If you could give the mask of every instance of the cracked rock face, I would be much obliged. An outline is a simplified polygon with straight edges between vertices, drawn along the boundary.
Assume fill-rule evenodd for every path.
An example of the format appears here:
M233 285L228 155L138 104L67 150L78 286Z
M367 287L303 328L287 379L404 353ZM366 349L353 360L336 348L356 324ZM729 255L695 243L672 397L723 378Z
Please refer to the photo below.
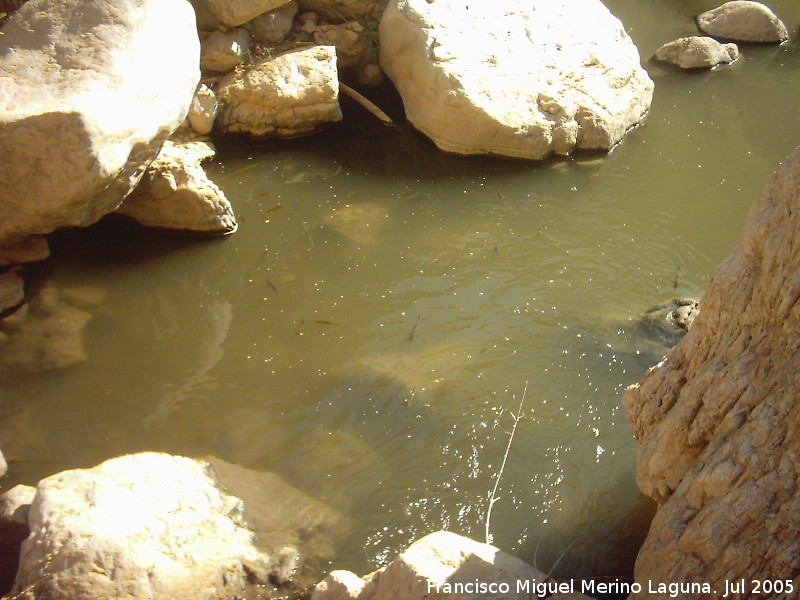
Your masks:
M800 491L800 374L800 150L796 150L773 176L751 210L738 247L716 272L703 299L702 310L684 339L636 385L628 389L622 401L641 445L638 456L637 481L641 490L661 504L636 563L636 581L705 581L723 591L724 582L740 578L784 580L793 576L798 590L800 562Z
M61 226L87 226L115 209L136 184L162 144L184 119L199 79L199 46L193 10L185 0L95 0L78 11L73 0L32 0L26 3L4 27L0 42L0 165L0 244L18 241L30 234L50 232ZM42 89L59 90L55 93L42 94Z
M499 2L464 2L460 0L391 0L380 24L381 65L401 94L409 121L443 150L461 154L497 154L538 160L554 153L565 155L577 149L608 150L642 119L652 100L653 83L640 65L639 53L621 24L599 0L503 0Z

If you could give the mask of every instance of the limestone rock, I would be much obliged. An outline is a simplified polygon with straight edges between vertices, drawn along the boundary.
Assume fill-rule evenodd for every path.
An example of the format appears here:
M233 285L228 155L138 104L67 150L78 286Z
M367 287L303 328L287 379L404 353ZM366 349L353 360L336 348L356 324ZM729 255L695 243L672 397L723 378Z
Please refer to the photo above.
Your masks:
M288 0L205 0L211 12L227 27L237 27L265 13L280 7L290 1Z
M34 235L26 238L14 244L0 247L0 267L4 266L42 261L48 258L50 253L47 240L44 236Z
M25 295L25 283L18 269L13 269L4 273L0 273L0 313L18 306L24 301Z
M700 30L710 36L744 42L767 43L778 43L788 39L788 34L785 26L769 8L758 2L743 0L735 0L724 4L717 8L700 14L697 18L697 23Z
M83 345L82 332L92 317L89 313L74 306L61 297L59 291L53 288L44 288L33 297L30 302L0 322L0 334L7 337L6 341L0 345L0 370L8 370L20 372L31 372L46 371L64 368L84 362L87 358Z
M0 590L4 593L11 589L18 568L21 544L28 536L30 532L28 525L28 512L36 490L30 486L18 485L0 495Z
M340 69L358 66L366 62L369 56L369 37L365 28L355 20L338 25L334 24L318 25L313 32L314 41L320 45L336 46L337 65Z
M230 598L242 593L250 576L265 582L265 569L270 560L252 545L252 533L241 521L241 500L220 490L211 475L207 463L158 453L142 453L111 459L91 469L65 471L40 481L29 514L30 536L23 542L19 570L11 596L16 600L40 598L126 599L151 598Z
M207 176L201 165L202 161L214 156L215 151L208 141L189 141L181 144L168 139L159 155L148 168L147 172L140 185L124 202L117 212L133 218L145 226L184 230L207 234L225 234L235 232L237 225L231 206L224 194Z
M301 10L307 12L314 12L320 14L328 21L334 23L339 23L356 19L376 22L380 20L383 11L387 4L387 0L298 0Z
M298 13L298 3L294 0L292 0L282 6L261 15L243 25L257 42L267 45L272 45L277 44L284 40L289 34L292 28L295 15Z
M459 0L392 0L387 7L379 27L381 65L401 94L409 121L445 151L463 154L497 154L538 160L553 153L568 154L576 149L609 149L621 140L627 130L639 123L650 105L654 85L640 65L638 52L621 24L599 0L588 0L578 3L567 0L507 0L501 3L489 2L465 3Z
M0 168L0 243L17 241L30 234L46 233L62 226L85 226L114 210L133 188L163 143L184 119L199 79L199 47L193 11L186 0L133 0L126 2L98 0L85 10L77 10L74 0L29 0L4 27L0 42ZM58 90L58 94L42 94L43 89Z
M335 525L348 525L340 514L290 486L275 474L255 472L211 457L202 461L159 453L143 453L113 458L91 469L65 471L39 482L33 498L19 493L20 501L12 502L8 493L0 498L0 526L28 512L25 524L30 523L30 536L23 542L19 573L11 596L14 600L34 598L129 599L150 598L154 600L201 598L222 600L256 593L247 587L256 583L260 599L271 587L298 582L295 572L308 552L316 560L329 560Z
M188 118L191 129L196 133L202 135L207 135L212 131L215 119L218 113L219 107L216 95L209 87L204 84L200 84L197 89L189 110Z
M213 32L202 42L201 49L200 67L205 70L223 73L229 72L244 61L251 45L250 33L244 29L238 28L227 32L217 31Z
M800 570L800 486L797 481L800 467L800 379L797 371L800 359L800 150L796 150L773 176L749 214L742 238L732 256L716 271L703 298L702 309L683 341L623 395L623 403L641 445L637 461L637 481L642 491L661 504L636 563L636 581L706 581L721 592L727 579L789 579Z
M6 475L8 470L8 466L4 456L0 450L0 478L4 477Z
M211 10L209 4L209 0L190 0L195 11L196 17L197 28L199 32L212 32L218 30L222 30L227 29L220 20Z
M334 571L317 585L310 600L465 600L477 598L503 598L509 600L529 600L542 596L517 590L517 581L544 582L548 577L526 563L507 554L488 544L483 544L449 532L441 531L429 535L415 542L385 568L360 578L348 571ZM447 584L476 582L509 584L510 593L501 595L475 594L443 591L437 592L428 588ZM568 598L586 598L585 596L555 593L547 597L556 600Z
M255 62L242 73L233 72L227 75L220 84L217 91L221 107L217 122L222 130L233 133L242 132L258 137L293 137L314 132L327 125L341 120L342 115L338 100L338 83L335 48L328 46L315 46L310 48L291 51L274 57Z
M732 43L722 44L709 37L693 36L678 39L661 46L654 55L657 60L670 63L686 69L710 68L722 64L730 63L736 60L739 55L738 47Z

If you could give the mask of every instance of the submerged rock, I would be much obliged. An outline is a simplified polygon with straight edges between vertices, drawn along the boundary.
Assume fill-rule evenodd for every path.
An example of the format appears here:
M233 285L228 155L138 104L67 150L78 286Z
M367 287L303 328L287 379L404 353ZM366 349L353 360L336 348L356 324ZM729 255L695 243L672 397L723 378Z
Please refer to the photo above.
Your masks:
M238 227L230 204L222 191L207 176L201 165L203 160L213 157L215 153L213 146L205 141L175 142L169 139L164 145L159 155L148 168L147 172L140 185L125 201L117 212L133 218L145 226L191 231L206 234L226 234L234 232Z
M0 243L16 241L30 234L46 233L63 226L87 226L115 209L133 188L163 143L184 119L199 79L199 46L192 7L183 0L138 0L122 3L109 0L95 0L87 10L77 10L73 0L29 0L4 27L0 42L0 179ZM41 93L45 88L59 93Z
M778 581L795 577L800 567L800 481L800 377L800 270L800 148L785 160L749 213L742 238L734 252L715 273L704 296L702 310L685 338L637 384L628 388L622 400L640 446L637 461L637 482L644 493L661 503L636 562L635 580L709 582L714 589L725 590L725 582L740 578ZM650 597L643 593L632 598Z
M374 600L394 598L405 600L444 599L458 600L472 598L504 598L510 600L520 600L545 596L518 589L517 582L529 582L533 588L536 582L542 584L550 578L526 563L490 545L477 542L450 532L438 531L417 541L384 568L360 578L349 571L332 571L315 589L310 600ZM490 594L485 590L465 593L447 587L467 584L473 586L493 584L508 584L510 593ZM570 598L577 600L585 598L582 594L555 593L546 597L556 600Z
M277 44L284 40L289 34L292 28L294 18L299 9L297 2L292 0L282 6L261 15L243 25L243 27L249 31L254 40L262 44L271 45Z
M234 29L226 32L218 31L212 32L202 43L201 48L200 67L205 70L223 73L229 72L244 61L250 49L251 41L249 32L244 29Z
M744 42L765 43L777 43L789 39L786 27L769 8L758 2L743 0L736 0L727 3L715 9L700 14L697 18L698 27L705 33L710 36Z
M293 579L303 556L338 517L334 511L300 493L273 474L256 473L214 458L202 461L159 453L140 453L111 459L93 468L65 471L40 481L27 509L30 534L22 544L19 570L11 596L15 600L47 598L115 599L226 598L243 597L251 586L259 585L259 596Z
M674 299L664 304L653 307L645 312L639 323L643 335L661 342L670 347L676 345L684 336L688 332L700 310L699 302L693 299Z
M338 100L339 91L335 49L330 46L315 46L310 48L290 51L272 58L263 59L252 64L241 73L233 72L227 75L220 84L217 91L221 109L217 122L222 130L231 133L246 133L258 137L294 137L311 133L343 118Z
M17 264L21 264L42 261L48 258L50 253L48 241L44 236L34 235L26 238L14 244L0 247L0 267Z
M0 346L0 371L34 372L61 369L86 361L87 357L83 346L82 333L93 315L74 306L60 295L59 291L53 288L44 288L33 297L30 302L0 322L0 333L8 338Z
M25 295L25 283L17 267L5 273L0 273L0 314L18 306L24 301Z
M678 39L661 46L654 55L657 60L670 63L686 69L710 68L722 64L730 63L736 60L739 55L738 47L732 43L722 44L709 37L693 36Z
M511 0L501 3L484 2L466 3L456 0L391 0L380 23L380 63L401 94L409 122L444 150L461 154L497 154L538 160L554 153L565 155L577 149L610 149L643 117L650 105L654 85L641 66L638 51L620 23L599 0L576 3L565 0Z

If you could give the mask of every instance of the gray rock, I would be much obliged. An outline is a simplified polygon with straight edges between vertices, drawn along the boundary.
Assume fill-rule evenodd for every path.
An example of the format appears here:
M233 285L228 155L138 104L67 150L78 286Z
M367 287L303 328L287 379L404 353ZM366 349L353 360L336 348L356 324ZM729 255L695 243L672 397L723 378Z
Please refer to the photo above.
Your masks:
M700 311L699 302L693 299L674 299L664 304L653 307L647 311L639 322L639 326L645 336L662 342L666 345L671 347L677 344L689 330Z
M769 8L758 2L743 0L737 0L726 3L715 9L700 14L697 18L698 27L706 34L714 37L744 42L767 43L778 43L788 39L788 33L786 27Z
M279 43L285 39L289 34L292 28L295 15L298 13L299 8L296 0L292 0L286 4L261 15L243 25L257 42L267 45L274 45Z
M251 46L251 40L249 32L245 29L237 28L227 32L217 31L210 34L203 42L201 48L200 67L205 70L223 73L229 72L244 61Z
M738 47L732 43L722 44L710 37L692 36L677 39L662 46L655 52L655 58L660 61L670 63L686 69L711 68L720 64L726 64L735 61L739 55Z
M74 0L29 0L3 28L0 45L0 244L15 242L30 234L47 233L61 226L87 226L115 209L136 184L164 141L183 122L199 79L199 45L192 7L184 0L133 0L121 3L111 0L96 0L77 11ZM43 94L42 89L59 90L52 94Z

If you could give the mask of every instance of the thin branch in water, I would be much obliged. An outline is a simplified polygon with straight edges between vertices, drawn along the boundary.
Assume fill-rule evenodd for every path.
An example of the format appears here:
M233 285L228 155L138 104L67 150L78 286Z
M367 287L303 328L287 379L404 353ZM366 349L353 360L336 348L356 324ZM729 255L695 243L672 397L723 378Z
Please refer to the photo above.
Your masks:
M389 116L376 105L358 92L344 83L340 82L339 85L340 91L354 100L386 125L390 126L394 126L395 124Z
M512 415L514 418L514 423L500 469L499 470L495 479L494 487L490 496L487 510L485 526L485 538L487 544L491 544L493 539L490 530L490 523L492 510L495 503L498 499L496 496L500 480L502 478L514 437L517 426L520 420L528 385L526 380L524 389L517 413Z

